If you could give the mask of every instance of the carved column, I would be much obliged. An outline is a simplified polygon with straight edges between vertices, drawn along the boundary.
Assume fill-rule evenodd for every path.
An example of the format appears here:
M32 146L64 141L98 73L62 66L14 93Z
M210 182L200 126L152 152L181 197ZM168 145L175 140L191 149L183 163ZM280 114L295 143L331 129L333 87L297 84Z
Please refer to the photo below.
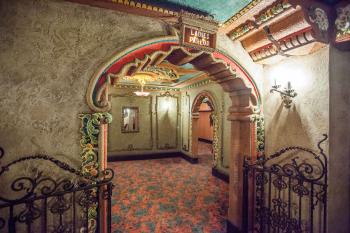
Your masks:
M198 140L199 122L199 114L197 111L196 113L192 113L192 149L191 147L192 157L196 158L197 156L198 158Z
M242 198L243 178L243 159L244 155L250 156L251 150L251 143L252 133L251 129L252 125L250 118L253 113L253 107L250 100L251 96L251 89L240 90L231 92L230 95L232 101L232 105L230 109L230 113L227 119L231 121L231 146L229 176L230 174L229 195L229 210L228 217L229 225L231 225L229 232L234 232L241 229L242 217Z

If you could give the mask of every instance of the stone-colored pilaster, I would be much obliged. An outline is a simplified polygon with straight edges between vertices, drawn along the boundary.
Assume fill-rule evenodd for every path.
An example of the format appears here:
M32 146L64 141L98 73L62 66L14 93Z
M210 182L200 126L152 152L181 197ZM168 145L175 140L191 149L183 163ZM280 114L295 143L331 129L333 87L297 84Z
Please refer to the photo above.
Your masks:
M196 113L192 113L192 146L191 150L192 152L192 156L196 158L197 156L198 158L198 139L199 121L199 114L197 111Z
M251 128L252 124L250 118L253 113L253 108L250 101L251 95L251 89L244 89L242 90L234 91L230 93L232 104L228 118L231 122L231 145L230 168L229 173L230 177L229 192L229 208L228 219L233 225L239 229L241 228L242 218L242 203L243 173L243 161L244 155L250 156L250 152Z

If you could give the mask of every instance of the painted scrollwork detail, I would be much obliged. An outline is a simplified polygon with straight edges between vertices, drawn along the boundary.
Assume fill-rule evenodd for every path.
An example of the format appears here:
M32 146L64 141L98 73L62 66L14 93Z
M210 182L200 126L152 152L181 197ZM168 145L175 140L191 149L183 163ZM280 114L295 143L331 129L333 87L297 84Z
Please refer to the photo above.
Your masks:
M261 156L265 151L265 132L264 117L261 115L255 115L252 120L255 122L256 132L256 150L258 154L258 156Z
M213 123L213 167L217 167L219 165L220 161L220 147L221 149L219 134L219 126L218 117L216 114L212 114L211 117L211 119Z
M79 116L81 120L81 126L80 130L82 137L80 141L80 145L82 149L81 155L82 161L81 169L84 175L85 174L97 177L98 173L98 156L96 151L98 147L99 126L103 123L107 124L111 123L112 119L112 115L108 113L91 113L93 114L87 113L89 114L82 114Z
M109 113L90 113L88 114L81 114L80 117L81 121L82 121L80 130L82 137L80 143L82 150L81 155L82 161L81 170L84 175L89 175L96 178L99 174L98 155L96 151L98 150L98 146L99 128L101 124L108 124L112 122L112 115ZM96 216L97 214L97 204L95 200L95 203L89 204L87 208L88 214L88 232L95 232L97 224Z

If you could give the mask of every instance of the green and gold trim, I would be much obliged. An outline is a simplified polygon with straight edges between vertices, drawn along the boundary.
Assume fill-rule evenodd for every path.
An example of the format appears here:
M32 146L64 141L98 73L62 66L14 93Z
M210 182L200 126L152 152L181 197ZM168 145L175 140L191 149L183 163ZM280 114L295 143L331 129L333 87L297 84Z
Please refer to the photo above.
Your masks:
M238 19L244 15L250 10L260 3L261 2L263 1L261 0L254 0L251 2L237 13L234 15L223 24L224 27L229 25L231 24Z
M166 92L156 96L156 102L155 106L156 112L155 110L156 118L156 141L157 149L161 150L176 149L178 146L178 138L179 118L179 108L180 110L179 101L179 96L174 94L171 94L170 92ZM177 99L176 100L177 107L176 118L175 140L175 145L163 144L165 145L160 145L159 136L159 123L158 125L159 119L158 121L159 115L158 109L159 105L159 99L164 97L173 98Z

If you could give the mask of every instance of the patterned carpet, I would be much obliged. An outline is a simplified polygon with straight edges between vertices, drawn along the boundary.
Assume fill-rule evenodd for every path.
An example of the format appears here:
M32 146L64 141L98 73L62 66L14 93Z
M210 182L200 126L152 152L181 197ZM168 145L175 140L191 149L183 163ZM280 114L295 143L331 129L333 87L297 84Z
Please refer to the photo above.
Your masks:
M109 163L109 167L113 168L116 173L114 183L116 185L113 191L112 210L112 232L117 233L212 233L221 233L226 232L226 225L225 221L228 207L228 185L224 182L216 178L211 175L211 161L210 148L208 144L200 143L200 157L199 164L191 164L181 158L172 158L152 160L116 162Z

